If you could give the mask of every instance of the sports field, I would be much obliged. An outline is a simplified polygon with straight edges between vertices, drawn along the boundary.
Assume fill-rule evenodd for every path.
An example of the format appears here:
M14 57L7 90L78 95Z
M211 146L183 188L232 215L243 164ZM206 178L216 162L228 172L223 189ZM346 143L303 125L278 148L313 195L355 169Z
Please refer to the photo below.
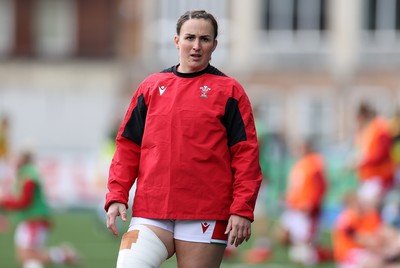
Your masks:
M119 245L119 239L112 236L108 231L96 213L89 210L81 210L79 211L66 211L55 214L54 228L49 240L50 245L58 244L64 241L74 245L83 258L84 261L81 267L94 268L109 268L114 267ZM271 259L267 262L261 265L246 265L237 260L224 261L221 267L226 268L234 268L245 267L257 268L261 267L280 268L287 268L302 267L291 264L287 259L285 250L278 248L274 248ZM13 236L14 226L11 226L9 230L5 233L0 233L0 268L15 268L19 267L15 261L15 256L13 246ZM161 266L163 268L169 268L176 267L175 259L172 258ZM317 265L314 267L329 268L333 268L333 264ZM121 229L125 229L126 225L120 225ZM250 244L242 246L243 250Z

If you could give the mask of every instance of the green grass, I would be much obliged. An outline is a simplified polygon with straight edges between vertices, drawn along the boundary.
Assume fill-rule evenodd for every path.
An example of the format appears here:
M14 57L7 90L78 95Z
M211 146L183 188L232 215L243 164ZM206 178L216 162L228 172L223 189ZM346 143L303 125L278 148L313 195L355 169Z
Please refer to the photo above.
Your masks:
M101 225L100 221L96 216L96 214L89 211L78 211L80 212L58 213L54 216L54 226L49 238L49 246L56 245L65 242L72 244L84 259L84 267L99 267L97 268L115 267L116 253L117 255L119 244L119 240L107 232L107 229ZM19 267L15 261L15 256L13 242L14 225L8 232L0 235L0 267L9 268Z
M111 235L105 227L103 222L91 211L75 211L73 212L60 212L55 215L54 220L54 228L50 236L49 245L55 245L63 242L67 242L75 246L78 251L84 259L84 263L83 267L92 268L106 268L115 267L120 240ZM232 260L225 260L221 266L223 268L243 268L247 267L256 268L262 267L279 268L291 268L300 267L290 263L287 258L287 253L285 249L280 247L274 247L271 260L261 265L245 265L239 261L239 257ZM9 268L15 268L20 267L16 264L13 242L13 237L14 225L10 229L7 233L0 233L0 267ZM173 257L161 266L163 268L171 268L176 267L176 259ZM242 251L250 247L251 241L243 245L238 253L238 257ZM333 264L323 264L314 267L329 268L333 268ZM120 224L121 233L126 229L127 224Z

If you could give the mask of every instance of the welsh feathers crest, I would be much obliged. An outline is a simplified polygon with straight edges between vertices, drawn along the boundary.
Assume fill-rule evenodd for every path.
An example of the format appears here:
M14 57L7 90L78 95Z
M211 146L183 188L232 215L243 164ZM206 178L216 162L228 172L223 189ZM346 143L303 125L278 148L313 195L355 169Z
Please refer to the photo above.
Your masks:
M207 97L207 92L211 90L211 88L209 88L209 87L205 85L206 86L200 87L201 92L202 92L200 97L203 98L207 98L208 96Z

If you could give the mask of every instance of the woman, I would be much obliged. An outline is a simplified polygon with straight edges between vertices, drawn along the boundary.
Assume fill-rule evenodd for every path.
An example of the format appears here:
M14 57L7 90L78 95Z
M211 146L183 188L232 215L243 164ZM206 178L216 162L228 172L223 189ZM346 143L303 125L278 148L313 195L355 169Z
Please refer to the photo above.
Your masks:
M47 238L50 232L51 226L51 212L42 186L40 173L34 162L34 157L31 151L23 151L18 159L17 166L17 175L14 194L6 196L4 193L0 193L0 207L6 210L14 213L15 220L18 224L15 231L15 237L16 255L23 268L41 268L47 265L58 265L63 264L74 265L79 263L78 257L74 249L67 245L54 246L46 248Z
M326 260L330 255L317 244L318 231L320 215L327 187L327 181L324 160L323 156L314 149L314 145L310 139L304 139L297 144L295 150L296 161L291 168L288 178L285 200L285 208L281 216L277 234L279 242L289 245L290 258L295 262L301 263L306 266Z
M116 217L120 216L125 222L129 191L137 177L137 187L132 212L132 220L128 231L122 238L117 267L157 267L176 252L178 267L219 267L227 242L237 246L250 238L254 207L262 177L259 164L259 154L252 110L247 96L240 84L209 64L213 52L217 46L218 23L210 13L198 10L187 12L181 16L177 23L177 34L173 40L179 52L179 64L161 72L151 75L140 84L133 97L116 139L117 148L111 164L105 208L107 212L107 227L117 236Z

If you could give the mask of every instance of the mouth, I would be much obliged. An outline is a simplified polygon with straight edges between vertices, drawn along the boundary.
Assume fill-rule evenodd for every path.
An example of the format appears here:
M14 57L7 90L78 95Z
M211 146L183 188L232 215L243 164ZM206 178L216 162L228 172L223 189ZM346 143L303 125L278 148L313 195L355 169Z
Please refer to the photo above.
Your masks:
M190 55L193 59L197 60L201 58L201 54L196 54L198 53L194 54L190 54Z

